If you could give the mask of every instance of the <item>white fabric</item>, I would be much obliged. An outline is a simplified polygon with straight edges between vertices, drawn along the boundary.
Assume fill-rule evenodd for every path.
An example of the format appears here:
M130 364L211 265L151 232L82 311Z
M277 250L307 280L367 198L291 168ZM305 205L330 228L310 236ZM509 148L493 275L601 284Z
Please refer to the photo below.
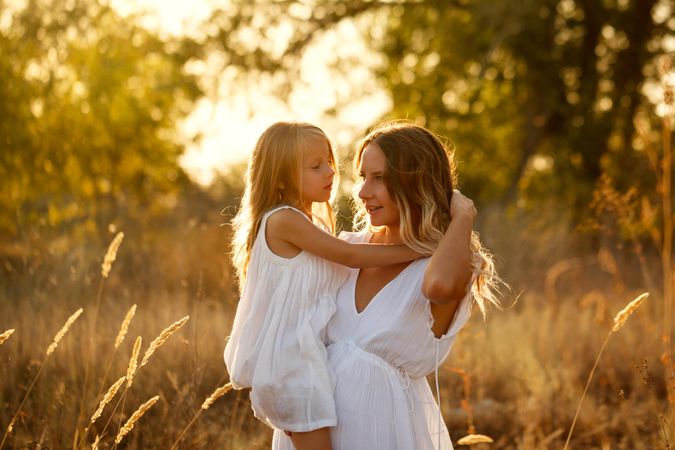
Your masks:
M326 324L335 311L335 298L337 290L348 274L347 269L303 251L293 258L280 257L269 249L265 236L266 222L273 213L283 208L295 209L285 205L270 210L264 215L251 252L244 289L236 311L232 332L224 352L224 357L232 384L237 389L252 387L250 397L255 416L272 427L301 432L335 425L337 420L333 396L334 378L328 367L326 349L322 339Z
M431 329L433 321L429 302L420 291L428 258L411 262L400 274L381 289L361 313L356 312L354 295L358 269L349 269L350 276L338 292L336 313L327 326L328 358L336 377L335 400L338 417L338 426L330 431L334 450L449 450L453 448L445 423L439 423L440 412L426 379L448 355L457 334L469 318L471 310L470 294L462 300L449 330L439 338L435 337ZM279 430L274 431L273 450L293 450L290 439ZM352 242L367 242L370 238L370 232L344 233L341 237Z

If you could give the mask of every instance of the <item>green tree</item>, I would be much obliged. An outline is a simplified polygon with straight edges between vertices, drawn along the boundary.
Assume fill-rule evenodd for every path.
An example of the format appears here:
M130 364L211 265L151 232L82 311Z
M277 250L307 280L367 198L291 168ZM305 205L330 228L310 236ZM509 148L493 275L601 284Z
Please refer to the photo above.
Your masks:
M184 65L200 51L187 39L162 39L136 24L135 18L121 18L110 6L85 0L32 0L14 13L10 25L0 29L0 221L0 230L9 237L23 228L39 224L68 226L73 224L102 225L122 215L147 214L164 207L178 187L189 182L177 162L184 146L176 130L176 122L188 114L202 93L194 77L185 73Z

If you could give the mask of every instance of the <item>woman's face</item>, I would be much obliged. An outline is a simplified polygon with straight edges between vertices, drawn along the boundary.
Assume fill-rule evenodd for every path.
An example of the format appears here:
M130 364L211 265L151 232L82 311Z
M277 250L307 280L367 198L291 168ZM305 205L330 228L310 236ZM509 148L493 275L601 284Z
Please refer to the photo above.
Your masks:
M370 218L371 225L376 226L398 227L400 220L399 209L391 197L385 181L386 161L385 156L381 149L375 144L371 143L364 148L359 164L359 176L362 184L358 193L359 198L363 201L367 212Z

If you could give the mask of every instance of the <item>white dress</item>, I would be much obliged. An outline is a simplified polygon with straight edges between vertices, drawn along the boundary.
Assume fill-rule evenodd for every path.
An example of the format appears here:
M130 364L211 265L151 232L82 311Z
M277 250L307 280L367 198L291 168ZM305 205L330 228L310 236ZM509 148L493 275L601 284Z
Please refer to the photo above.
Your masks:
M331 430L333 450L448 450L453 448L445 423L440 418L440 412L426 379L448 355L457 334L469 318L471 310L470 294L462 300L448 331L441 338L436 338L431 330L433 321L429 302L422 294L421 287L425 269L429 258L413 261L400 274L381 289L361 313L355 310L355 287L359 269L349 269L350 275L338 292L336 313L328 324L327 335L329 363L336 376L335 400L339 424ZM293 450L291 440L279 430L275 430L273 444L275 450ZM345 239L352 242L368 242L371 236L368 232L342 234Z
M252 387L251 402L255 416L272 427L300 432L336 425L337 418L333 394L335 379L328 367L324 336L326 324L335 311L336 292L348 274L346 268L303 251L293 258L280 257L271 251L265 238L266 223L271 214L283 208L296 209L283 205L265 213L251 251L245 284L237 309L231 334L224 351L224 357L232 384L237 389Z

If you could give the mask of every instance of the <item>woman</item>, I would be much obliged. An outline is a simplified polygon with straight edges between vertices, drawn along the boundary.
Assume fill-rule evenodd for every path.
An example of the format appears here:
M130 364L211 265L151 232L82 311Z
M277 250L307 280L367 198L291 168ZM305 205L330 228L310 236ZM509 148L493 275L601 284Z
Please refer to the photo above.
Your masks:
M342 235L349 242L402 243L432 256L407 263L368 269L352 269L349 277L338 293L336 313L328 324L327 337L329 363L337 380L334 392L339 425L331 431L333 450L400 450L453 449L449 435L425 377L435 371L448 354L458 332L468 319L474 300L484 313L486 303L498 303L491 290L495 277L492 261L472 231L475 210L471 201L454 190L454 177L452 159L438 138L424 128L409 124L393 124L377 128L364 139L355 157L356 172L361 180L358 192L360 200L355 222L358 232ZM292 450L289 438L276 429L272 448Z

